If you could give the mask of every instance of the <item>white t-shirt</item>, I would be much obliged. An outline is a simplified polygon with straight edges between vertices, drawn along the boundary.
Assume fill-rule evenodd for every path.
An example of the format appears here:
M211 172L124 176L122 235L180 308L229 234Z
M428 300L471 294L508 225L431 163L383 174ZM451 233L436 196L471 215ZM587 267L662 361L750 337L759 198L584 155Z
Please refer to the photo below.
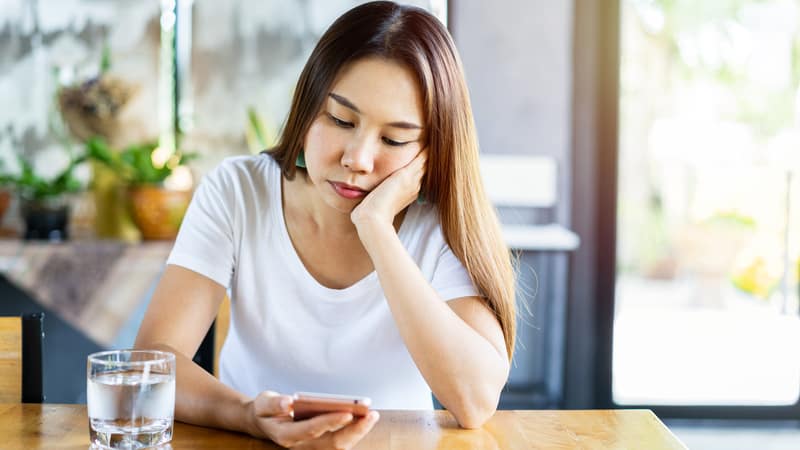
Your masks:
M292 245L284 221L280 167L269 155L228 158L203 178L194 195L167 263L181 266L206 276L229 289L231 298L231 326L220 356L221 381L250 397L266 389L290 395L298 390L372 397L375 409L432 409L431 391L413 361L398 331L375 271L346 289L328 289L309 274ZM442 300L478 295L466 271L444 240L434 206L413 204L409 209L398 232L399 239Z

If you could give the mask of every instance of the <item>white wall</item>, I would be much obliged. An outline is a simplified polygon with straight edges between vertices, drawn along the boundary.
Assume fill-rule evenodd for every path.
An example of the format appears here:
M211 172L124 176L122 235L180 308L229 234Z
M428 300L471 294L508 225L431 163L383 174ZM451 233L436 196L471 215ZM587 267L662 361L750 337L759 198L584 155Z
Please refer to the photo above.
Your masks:
M507 0L490 2L482 0L450 0L451 30L462 58L470 91L482 152L553 156L558 164L558 189L559 203L556 213L557 221L568 226L571 139L573 0Z

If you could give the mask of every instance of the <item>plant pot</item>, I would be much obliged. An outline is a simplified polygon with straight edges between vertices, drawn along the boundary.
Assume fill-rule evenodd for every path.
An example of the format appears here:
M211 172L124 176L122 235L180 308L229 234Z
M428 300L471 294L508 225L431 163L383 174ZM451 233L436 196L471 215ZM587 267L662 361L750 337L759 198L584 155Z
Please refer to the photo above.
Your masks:
M95 232L98 238L119 240L130 242L138 242L141 238L140 233L131 215L131 210L126 205L128 194L126 185L116 172L96 161L91 161L93 175L92 182L92 191L96 210L95 225Z
M128 188L128 195L133 219L140 231L144 240L157 240L174 239L177 235L180 225L188 207L192 196L192 191L170 190L158 185L139 185Z
M10 204L11 200L11 194L8 190L0 189L0 223L2 223L3 218Z
M20 203L20 211L25 223L25 227L24 240L44 240L59 241L68 239L69 204L66 197L60 196L59 197L39 199L31 199L21 198Z

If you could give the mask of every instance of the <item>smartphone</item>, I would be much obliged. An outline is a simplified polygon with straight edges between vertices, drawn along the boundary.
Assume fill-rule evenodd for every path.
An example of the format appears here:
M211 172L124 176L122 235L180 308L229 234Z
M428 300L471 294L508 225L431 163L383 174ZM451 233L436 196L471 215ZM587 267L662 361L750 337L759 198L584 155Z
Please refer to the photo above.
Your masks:
M367 397L304 392L296 392L293 397L293 414L294 420L304 420L321 414L335 412L349 412L355 417L365 417L369 412L371 399Z

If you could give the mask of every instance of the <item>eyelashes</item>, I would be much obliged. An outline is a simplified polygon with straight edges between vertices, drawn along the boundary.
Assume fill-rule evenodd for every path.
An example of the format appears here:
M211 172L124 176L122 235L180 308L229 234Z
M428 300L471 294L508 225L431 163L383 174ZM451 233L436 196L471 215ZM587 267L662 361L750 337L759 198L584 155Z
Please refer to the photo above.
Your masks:
M329 113L326 113L327 115L332 121L335 125L341 128L353 128L354 124L350 122L345 121L338 118Z
M382 137L382 141L386 144L390 146L395 146L397 147L402 146L408 143L409 142L397 142L385 137Z
M352 122L348 122L338 118L333 115L329 113L325 113L335 126L345 129L350 129L354 128L354 124ZM396 141L388 138L384 136L380 138L384 144L394 147L401 147L413 141L402 142Z

